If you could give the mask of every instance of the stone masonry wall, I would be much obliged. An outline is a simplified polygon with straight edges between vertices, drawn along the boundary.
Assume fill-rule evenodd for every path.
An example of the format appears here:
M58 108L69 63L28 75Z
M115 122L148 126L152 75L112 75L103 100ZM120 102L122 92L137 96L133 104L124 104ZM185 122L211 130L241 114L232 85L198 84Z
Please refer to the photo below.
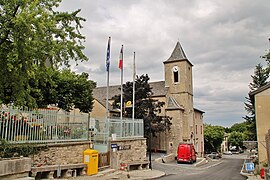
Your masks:
M90 141L85 141L83 142L73 142L65 143L49 144L48 146L48 150L42 151L37 154L32 156L33 165L34 167L38 166L59 165L72 164L83 163L83 153L87 148L88 150Z
M1 180L5 180L21 178L27 177L29 172L31 169L31 159L29 158L16 158L18 159L14 159L0 160L0 178Z
M138 138L134 139L129 139L113 140L109 143L111 144L115 144L119 147L116 151L116 148L115 151L112 149L110 150L111 154L111 167L115 169L117 169L120 167L120 163L127 161L140 161L147 160L146 155L146 149L147 147L146 142L146 138ZM125 149L120 149L123 148ZM129 148L130 146L130 150Z

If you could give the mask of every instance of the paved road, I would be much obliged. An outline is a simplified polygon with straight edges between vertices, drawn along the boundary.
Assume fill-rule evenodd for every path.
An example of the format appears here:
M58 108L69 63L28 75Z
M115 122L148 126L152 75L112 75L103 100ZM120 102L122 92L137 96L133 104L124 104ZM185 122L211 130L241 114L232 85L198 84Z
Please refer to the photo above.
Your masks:
M157 179L163 180L161 179L176 180L195 180L199 179L200 180L242 180L247 179L241 175L240 174L241 169L244 161L244 156L238 155L233 155L231 156L225 156L220 160L214 161L202 166L198 167L194 167L193 165L185 164L176 164L176 162L166 163L165 164L155 163L153 165L154 169L160 170L165 172L167 174L165 177L159 178Z

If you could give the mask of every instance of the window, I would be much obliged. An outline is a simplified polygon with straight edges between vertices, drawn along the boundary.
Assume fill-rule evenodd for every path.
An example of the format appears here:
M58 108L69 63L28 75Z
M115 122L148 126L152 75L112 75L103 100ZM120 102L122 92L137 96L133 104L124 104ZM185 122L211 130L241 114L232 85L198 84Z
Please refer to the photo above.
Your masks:
M196 126L196 135L197 133L197 124Z
M201 125L201 135L203 130L202 126Z
M174 81L175 83L179 82L178 75L178 71L176 72L174 72Z
M173 79L174 83L178 83L179 81L179 71L178 66L174 66L172 70L173 70Z

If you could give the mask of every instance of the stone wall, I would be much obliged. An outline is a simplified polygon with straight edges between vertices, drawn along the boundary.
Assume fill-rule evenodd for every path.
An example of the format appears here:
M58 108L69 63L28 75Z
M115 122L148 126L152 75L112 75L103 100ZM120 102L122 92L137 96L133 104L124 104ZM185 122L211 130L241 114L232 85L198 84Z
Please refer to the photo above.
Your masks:
M16 159L12 159L4 160L0 160L0 179L4 180L5 179L15 179L20 178L27 177L29 172L31 169L31 159L29 158L20 158Z
M109 147L113 147L111 145L116 146L118 147L110 150L111 154L111 168L115 169L119 169L120 167L120 163L127 161L142 161L147 160L146 155L146 149L147 147L146 142L146 138L136 138L132 139L111 140L110 145Z
M83 152L87 149L89 148L90 141L85 141L83 142L70 142L66 143L48 144L48 149L44 151L42 151L37 154L32 156L33 165L34 167L38 166L59 165L72 164L83 163Z

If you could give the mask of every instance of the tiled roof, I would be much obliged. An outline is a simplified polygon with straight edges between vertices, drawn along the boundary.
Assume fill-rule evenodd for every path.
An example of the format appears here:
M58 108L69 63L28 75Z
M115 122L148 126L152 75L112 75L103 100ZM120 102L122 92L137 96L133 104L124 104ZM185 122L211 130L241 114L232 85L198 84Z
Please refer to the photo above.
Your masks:
M156 96L165 96L167 91L167 88L165 88L165 81L160 81L156 82L150 82L149 84L152 89L153 94L154 98ZM98 87L93 90L93 97L98 101L105 106L106 100L107 91L107 87L106 86L104 87ZM109 99L112 99L113 96L118 95L121 93L120 90L120 85L116 85L114 86L109 86ZM111 109L110 106L109 109Z

